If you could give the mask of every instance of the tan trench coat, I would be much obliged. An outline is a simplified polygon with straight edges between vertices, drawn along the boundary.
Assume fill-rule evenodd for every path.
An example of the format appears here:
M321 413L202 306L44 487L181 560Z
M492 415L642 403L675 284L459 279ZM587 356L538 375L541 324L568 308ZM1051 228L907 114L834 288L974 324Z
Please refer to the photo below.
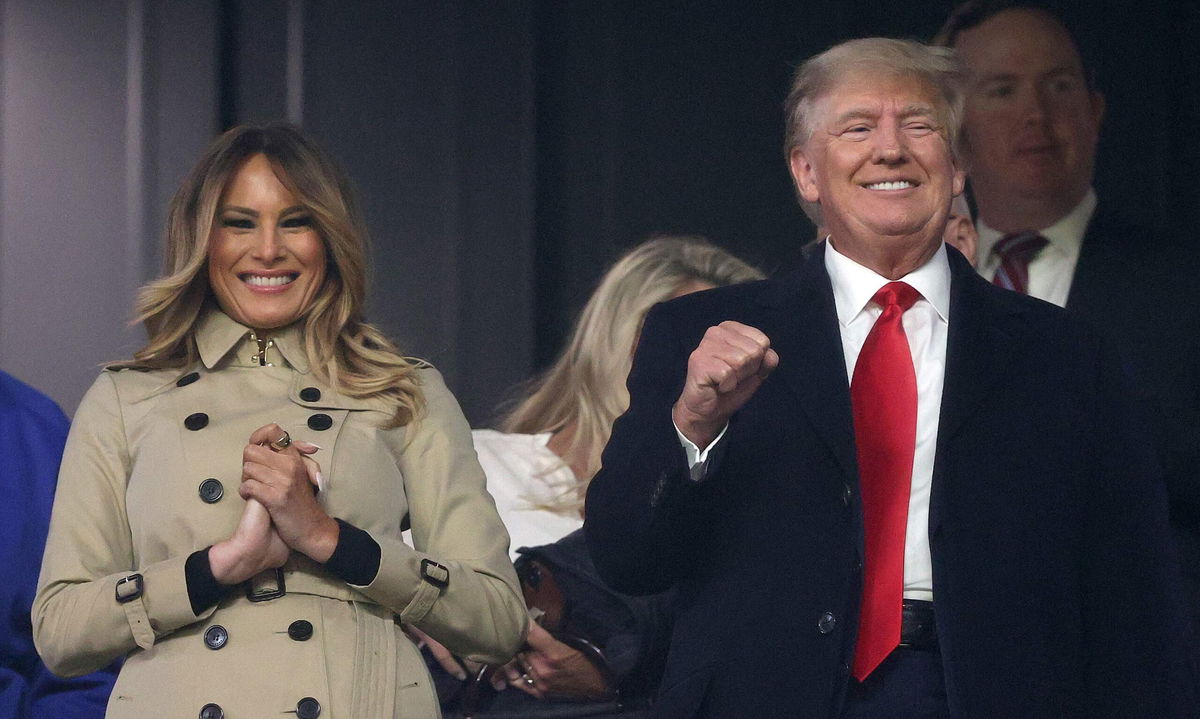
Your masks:
M420 371L426 409L414 427L385 430L378 426L387 416L378 402L345 397L311 378L296 329L278 334L261 367L247 329L211 310L196 332L202 363L182 371L105 371L79 406L65 452L40 582L32 613L35 643L48 666L59 675L84 674L128 653L109 704L109 717L197 717L207 704L218 705L225 719L313 715L313 700L297 714L301 699L315 699L321 719L438 716L436 697L418 651L398 623L414 624L462 655L489 662L506 661L521 644L527 616L507 552L508 537L489 497L462 412L434 369ZM285 596L252 604L240 588L197 618L190 609L183 566L189 554L231 536L245 505L237 492L241 474L241 452L251 432L270 421L323 448L315 455L329 484L320 499L327 512L369 532L382 549L379 573L369 586L349 586L298 553L285 566ZM135 572L142 574L142 596L125 603L116 602L117 582ZM443 589L422 577L423 557L449 568L449 582ZM301 641L288 632L299 619L312 625L312 636ZM414 549L401 540L401 519L410 516ZM205 635L214 625L224 628L225 642L206 642Z

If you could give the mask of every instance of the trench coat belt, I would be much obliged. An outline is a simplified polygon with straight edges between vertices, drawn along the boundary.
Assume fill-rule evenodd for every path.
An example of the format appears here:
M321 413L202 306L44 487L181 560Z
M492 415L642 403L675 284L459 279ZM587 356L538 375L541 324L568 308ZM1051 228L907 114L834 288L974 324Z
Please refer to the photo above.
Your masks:
M290 562L283 567L284 594L303 594L319 596L338 600L375 605L379 604L340 579L323 573L317 573L306 567L295 566ZM268 570L253 578L257 582L261 578L262 582L269 585L275 584L275 570Z

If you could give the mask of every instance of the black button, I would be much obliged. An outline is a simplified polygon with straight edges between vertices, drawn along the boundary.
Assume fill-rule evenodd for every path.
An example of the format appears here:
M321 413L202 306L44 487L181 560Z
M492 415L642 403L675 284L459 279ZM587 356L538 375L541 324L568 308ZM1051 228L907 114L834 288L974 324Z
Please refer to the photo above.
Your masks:
M199 484L198 491L200 498L206 503L212 504L221 500L224 493L223 485L220 481L214 478L209 478L204 480Z
M831 612L825 612L820 617L817 623L818 631L822 634L828 634L833 631L836 625L836 618Z
M224 647L228 640L228 632L222 625L212 625L204 632L204 643L209 649L218 650Z
M306 402L315 402L319 401L321 397L321 393L319 389L315 387L305 387L299 393L300 399Z
M203 706L199 714L199 719L224 719L223 709L218 705L214 703L210 703Z
M200 377L199 373L195 372L192 372L178 379L176 382L176 387L184 387L197 381Z
M843 488L842 498L844 505L849 506L851 502L853 495L852 489L849 484L845 484Z
M313 634L313 626L308 620L296 620L289 625L287 632L289 637L296 641L307 641Z
M204 413L194 413L185 418L184 423L185 427L189 430L196 431L202 429L208 425L209 419L208 415Z
M323 431L328 429L332 426L333 422L332 418L328 414L319 413L310 416L307 423L310 428L317 431Z
M304 697L297 703L296 712L298 719L317 719L321 712L321 705L315 698L309 697Z

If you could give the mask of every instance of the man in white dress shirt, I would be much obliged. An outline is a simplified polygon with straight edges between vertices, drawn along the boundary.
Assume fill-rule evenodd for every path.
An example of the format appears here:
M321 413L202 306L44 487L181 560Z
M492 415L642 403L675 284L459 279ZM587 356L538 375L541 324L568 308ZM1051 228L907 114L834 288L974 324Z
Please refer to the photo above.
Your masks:
M597 570L618 592L647 593L678 588L672 644L654 716L879 718L1193 716L1196 701L1183 643L1188 627L1166 520L1166 498L1150 444L1116 360L1094 333L1056 307L990 285L942 241L952 200L964 187L957 142L961 113L959 72L949 50L872 37L843 43L805 62L797 71L786 107L788 164L802 198L819 204L829 236L792 272L763 282L696 293L658 306L647 315L629 379L630 410L616 422L598 474L589 486L584 530Z
M1194 618L1200 623L1200 320L1192 277L1200 260L1194 242L1187 242L1160 228L1143 228L1124 219L1113 208L1113 198L1098 198L1092 186L1098 138L1105 105L1086 53L1060 17L1025 3L974 0L957 8L939 34L938 43L954 47L969 76L964 130L972 193L978 207L978 270L986 279L1063 307L1089 321L1116 343L1144 389L1166 473L1172 521Z

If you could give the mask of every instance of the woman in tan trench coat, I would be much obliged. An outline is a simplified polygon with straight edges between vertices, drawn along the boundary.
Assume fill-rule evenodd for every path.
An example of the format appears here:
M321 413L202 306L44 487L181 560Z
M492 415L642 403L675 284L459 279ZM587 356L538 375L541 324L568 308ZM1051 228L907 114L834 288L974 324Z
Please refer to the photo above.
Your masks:
M361 317L365 270L364 233L345 180L321 151L290 125L233 129L215 141L171 203L165 276L143 287L138 310L151 340L131 361L102 372L79 407L67 444L33 616L35 642L48 667L62 675L84 674L128 654L109 703L109 717L254 718L291 714L306 719L437 716L437 702L422 660L401 624L413 625L460 654L486 662L504 662L520 648L527 617L507 553L508 538L487 493L463 415L434 368L401 355ZM401 541L402 517L411 525L413 547Z

